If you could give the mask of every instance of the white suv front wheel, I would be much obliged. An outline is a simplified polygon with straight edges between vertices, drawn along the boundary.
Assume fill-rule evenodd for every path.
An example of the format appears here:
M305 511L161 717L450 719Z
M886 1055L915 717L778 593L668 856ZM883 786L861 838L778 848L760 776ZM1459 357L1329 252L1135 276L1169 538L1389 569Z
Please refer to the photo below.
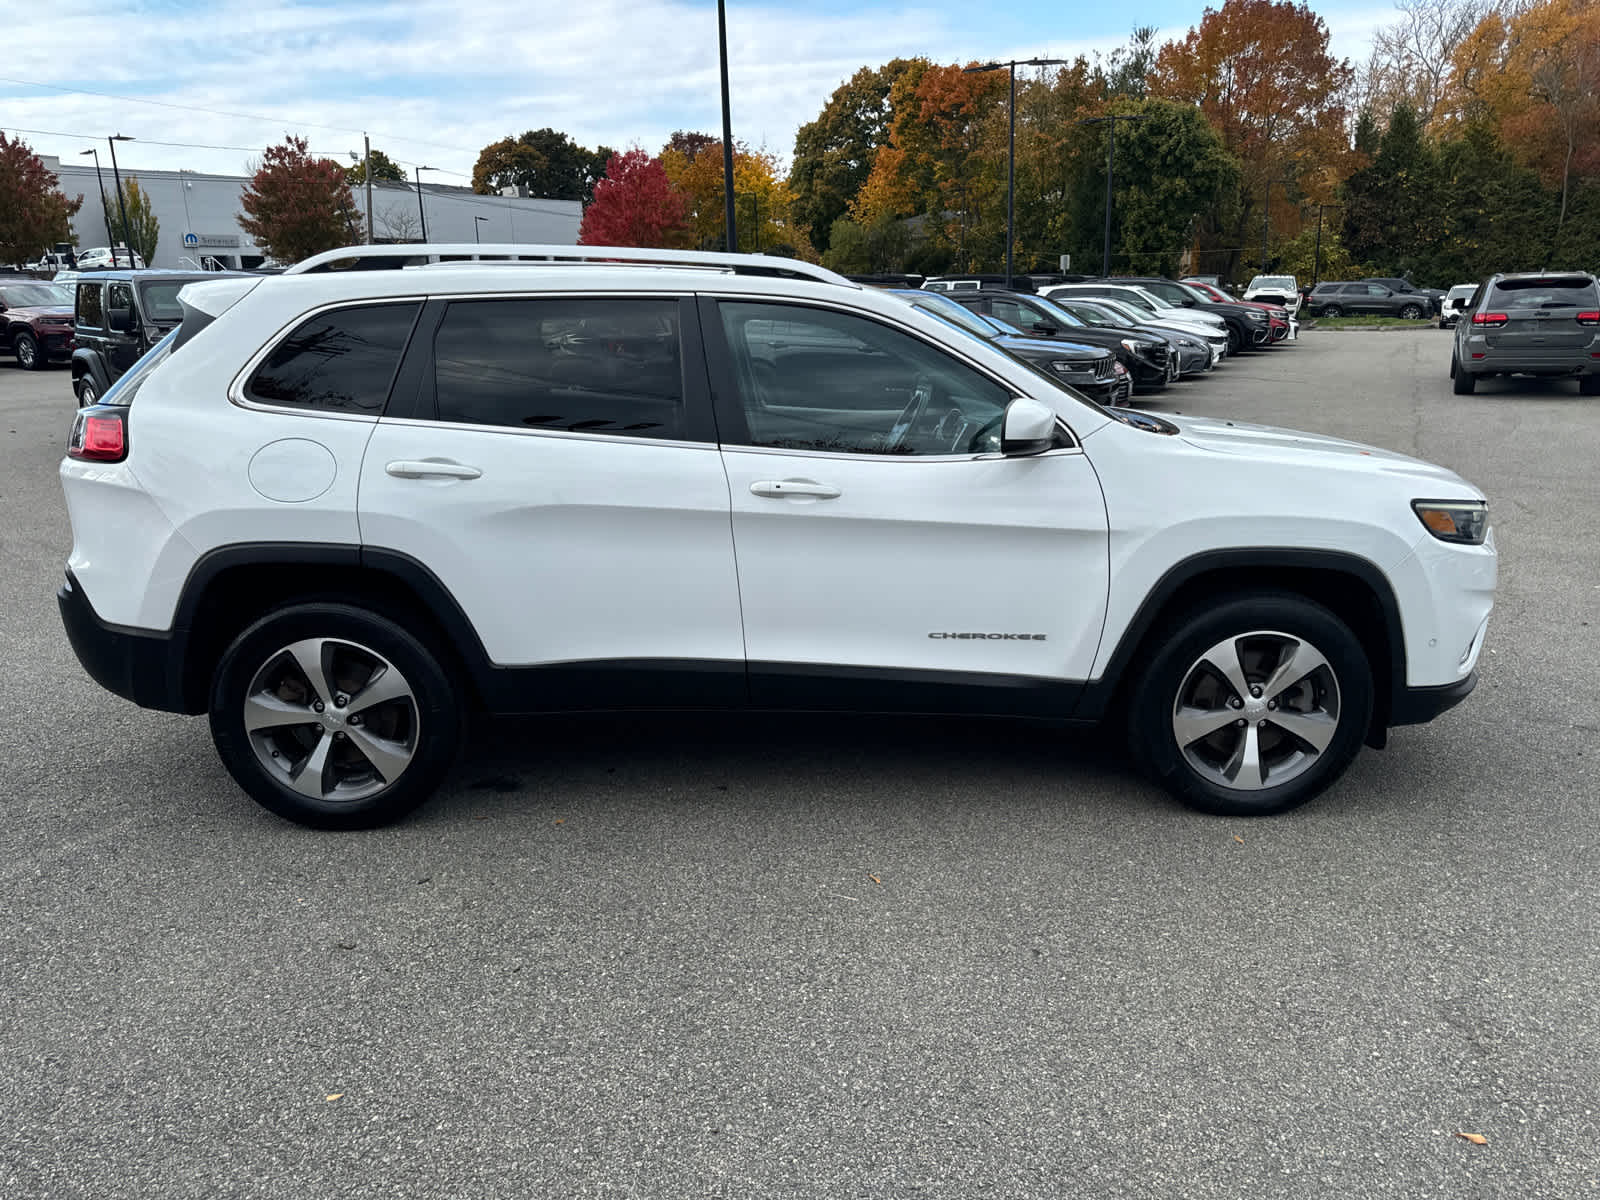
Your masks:
M1130 740L1137 760L1164 786L1193 808L1224 815L1270 815L1301 805L1336 780L1359 750L1372 715L1373 677L1365 651L1351 629L1330 611L1302 597L1284 592L1228 596L1194 611L1156 651L1135 689L1130 710Z
M293 822L320 828L368 828L393 821L425 801L443 779L460 744L461 718L454 688L434 654L400 624L361 608L338 603L309 603L276 610L244 630L224 652L215 673L209 711L214 743L230 774L259 803Z

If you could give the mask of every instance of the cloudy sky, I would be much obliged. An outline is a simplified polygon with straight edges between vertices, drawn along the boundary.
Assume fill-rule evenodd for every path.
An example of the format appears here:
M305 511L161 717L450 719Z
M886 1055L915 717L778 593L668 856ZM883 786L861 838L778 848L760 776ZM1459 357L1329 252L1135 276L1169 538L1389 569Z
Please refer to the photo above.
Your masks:
M674 129L719 129L715 0L296 0L264 6L257 0L60 0L8 28L8 52L0 69L0 128L23 137L41 154L76 157L116 132L138 140L117 146L121 166L243 173L251 156L289 131L309 137L314 150L346 161L368 130L374 145L405 164L437 167L436 181L466 183L480 147L521 130L552 126L588 145L658 149ZM1124 42L1134 24L1153 24L1174 37L1199 20L1201 0L1142 0L1132 5L1016 0L997 5L980 0L808 0L786 3L728 0L734 137L788 158L797 126L814 117L832 90L857 69L899 56L924 55L942 62L1103 52ZM1331 28L1335 53L1364 59L1372 30L1395 16L1385 0L1312 0Z

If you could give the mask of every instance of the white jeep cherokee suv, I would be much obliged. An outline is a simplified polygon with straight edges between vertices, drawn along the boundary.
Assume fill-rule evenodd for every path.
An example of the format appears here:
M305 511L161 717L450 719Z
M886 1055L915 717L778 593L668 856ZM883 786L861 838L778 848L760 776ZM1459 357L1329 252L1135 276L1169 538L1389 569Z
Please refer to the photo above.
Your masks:
M276 813L308 825L356 828L394 819L427 798L451 766L469 713L676 706L957 713L1126 723L1137 762L1186 802L1213 813L1271 814L1308 800L1394 725L1429 720L1472 690L1497 575L1484 495L1450 471L1379 449L1275 429L1103 409L990 344L963 336L901 300L791 259L610 248L470 246L357 247L311 258L282 275L191 284L181 295L186 318L92 407L79 411L61 471L75 536L59 601L68 636L87 672L112 691L147 707L208 715L217 752L241 787Z

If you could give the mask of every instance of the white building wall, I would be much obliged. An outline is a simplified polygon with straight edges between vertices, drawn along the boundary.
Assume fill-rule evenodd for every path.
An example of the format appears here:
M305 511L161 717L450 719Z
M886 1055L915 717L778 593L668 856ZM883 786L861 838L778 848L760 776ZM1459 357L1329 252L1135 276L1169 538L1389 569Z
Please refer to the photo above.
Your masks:
M160 226L156 258L148 267L191 267L203 255L215 256L228 266L241 266L240 257L259 258L263 252L239 226L240 198L249 181L242 177L187 172L122 170L124 185L131 174L150 198ZM424 182L422 199L429 241L575 245L583 207L579 202L472 194L468 189L444 188ZM73 241L77 249L108 245L107 228L93 161L79 163L44 157L45 166L58 176L60 190L70 198L82 194L83 206L72 219ZM416 188L392 184L373 184L376 238L386 241L386 224L404 231L412 241L421 238ZM101 170L106 204L115 216L118 197L109 163L103 154ZM364 238L366 187L352 186ZM194 236L194 244L185 245L185 234Z

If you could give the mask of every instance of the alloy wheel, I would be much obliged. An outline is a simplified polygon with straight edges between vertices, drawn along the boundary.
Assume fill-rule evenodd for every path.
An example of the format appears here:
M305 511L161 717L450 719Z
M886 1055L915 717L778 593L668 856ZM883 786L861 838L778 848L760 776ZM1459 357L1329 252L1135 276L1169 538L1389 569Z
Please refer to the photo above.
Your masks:
M291 643L268 657L252 678L243 703L243 722L251 746L263 770L288 788L321 802L360 801L392 785L409 767L419 748L420 721L417 697L402 673L380 654L355 642L328 638L309 638Z
M1274 630L1260 630L1219 641L1192 663L1178 688L1170 722L1178 747L1190 767L1212 783L1231 790L1256 791L1288 783L1313 767L1333 740L1340 726L1341 697L1338 679L1326 656L1307 640Z

